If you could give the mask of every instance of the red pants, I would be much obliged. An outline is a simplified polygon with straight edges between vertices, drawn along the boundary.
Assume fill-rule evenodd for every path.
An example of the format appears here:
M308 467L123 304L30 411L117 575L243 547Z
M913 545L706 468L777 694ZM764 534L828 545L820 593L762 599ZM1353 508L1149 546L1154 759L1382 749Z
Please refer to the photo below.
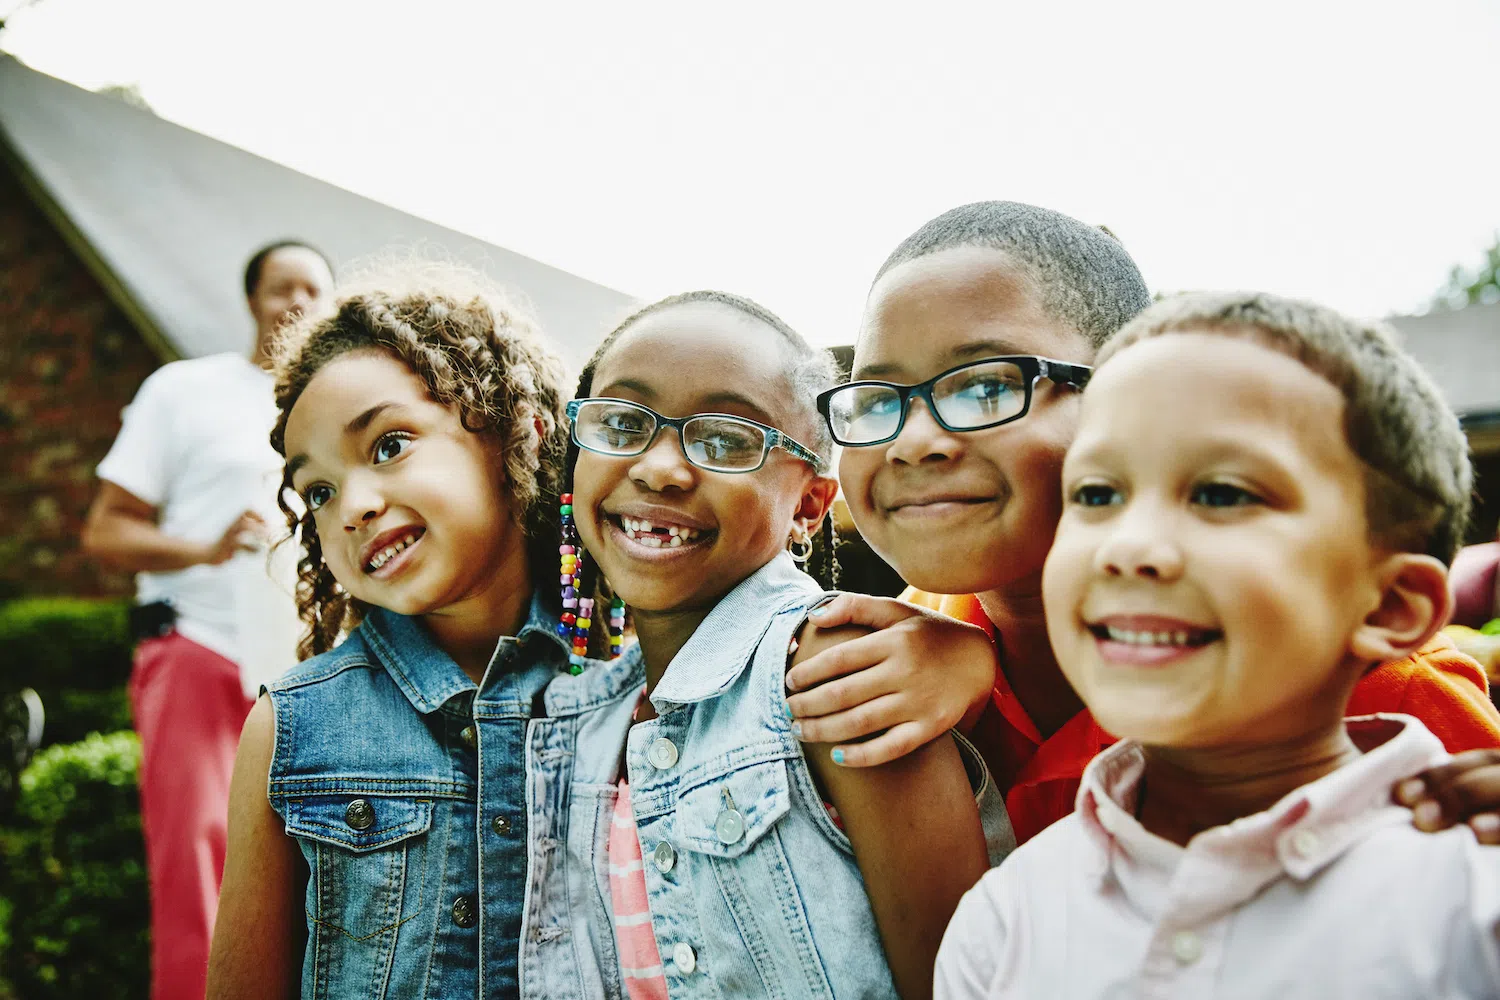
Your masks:
M174 632L164 637L143 640L136 649L129 691L136 729L142 742L141 806L151 900L152 1000L202 1000L205 994L208 957L224 864L230 776L242 726L253 702L243 694L237 664Z

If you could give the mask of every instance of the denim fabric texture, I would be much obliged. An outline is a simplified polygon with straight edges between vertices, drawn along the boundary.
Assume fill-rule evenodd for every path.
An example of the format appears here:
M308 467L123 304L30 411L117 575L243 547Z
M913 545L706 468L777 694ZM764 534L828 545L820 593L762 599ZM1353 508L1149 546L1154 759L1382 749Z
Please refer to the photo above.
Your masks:
M672 1000L727 997L808 998L894 997L895 990L862 879L848 839L829 818L797 739L791 734L784 683L788 644L823 591L782 554L752 575L721 601L671 663L650 698L660 717L629 727L626 758L633 808L643 852L652 920ZM1014 843L999 795L976 755L967 755L996 862Z
M620 996L618 965L608 915L608 888L596 875L593 852L602 849L610 818L568 812L570 783L608 784L618 767L618 747L643 679L632 660L592 663L578 678L566 674L567 652L551 615L535 600L520 636L502 638L480 685L475 685L414 619L377 609L337 648L296 667L268 689L275 713L275 745L268 786L269 800L302 850L311 872L306 900L309 933L301 995L336 1000L391 998L556 997L565 1000ZM599 774L576 768L578 760L598 762ZM590 750L575 754L581 738Z

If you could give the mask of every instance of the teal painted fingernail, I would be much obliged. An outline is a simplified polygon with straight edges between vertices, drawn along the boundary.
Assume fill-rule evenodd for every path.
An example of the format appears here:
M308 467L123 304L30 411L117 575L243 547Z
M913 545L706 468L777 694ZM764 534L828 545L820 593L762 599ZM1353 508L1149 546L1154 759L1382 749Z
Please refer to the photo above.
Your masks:
M793 721L790 727L791 732L795 738L801 739L802 734L802 727L800 723Z
M839 765L843 765L845 761L845 755L843 750L837 748L832 751L831 756L834 763Z
M808 615L816 617L824 615L828 607L819 605L808 610Z
M785 705L785 712L788 719L790 720L795 718L795 715L788 701Z

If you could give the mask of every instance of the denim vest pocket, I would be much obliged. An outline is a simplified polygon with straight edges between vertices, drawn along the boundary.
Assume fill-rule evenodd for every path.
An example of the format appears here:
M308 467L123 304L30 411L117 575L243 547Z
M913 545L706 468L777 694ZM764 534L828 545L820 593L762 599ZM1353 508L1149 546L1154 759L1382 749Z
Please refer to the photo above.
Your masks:
M786 762L779 759L750 765L723 773L681 794L676 807L676 829L684 847L699 853L729 859L744 855L791 810L791 797Z
M349 792L337 795L305 796L286 800L286 829L292 837L315 843L314 891L308 895L316 900L315 923L359 941L373 938L416 916L423 907L426 836L433 822L434 806L432 799L367 796Z

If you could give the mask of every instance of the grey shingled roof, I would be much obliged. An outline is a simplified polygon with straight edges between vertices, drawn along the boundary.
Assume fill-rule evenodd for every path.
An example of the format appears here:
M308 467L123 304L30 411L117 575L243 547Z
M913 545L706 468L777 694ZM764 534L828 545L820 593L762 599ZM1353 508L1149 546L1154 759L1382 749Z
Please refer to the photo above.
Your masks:
M1405 346L1432 375L1453 407L1461 416L1471 419L1490 417L1500 412L1500 305L1477 305L1457 310L1437 310L1421 316L1393 316L1388 320L1402 332Z
M10 55L0 54L0 153L122 306L163 355L196 356L248 348L253 333L239 281L246 258L260 245L285 237L305 238L341 263L390 248L420 245L474 265L527 300L565 356L576 366L632 302L629 296L526 257L407 214L169 122L116 98L99 95L30 69Z

